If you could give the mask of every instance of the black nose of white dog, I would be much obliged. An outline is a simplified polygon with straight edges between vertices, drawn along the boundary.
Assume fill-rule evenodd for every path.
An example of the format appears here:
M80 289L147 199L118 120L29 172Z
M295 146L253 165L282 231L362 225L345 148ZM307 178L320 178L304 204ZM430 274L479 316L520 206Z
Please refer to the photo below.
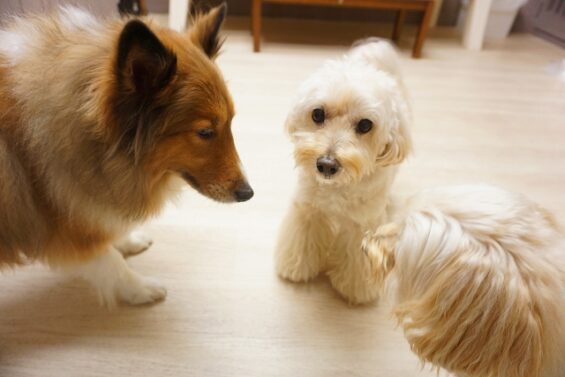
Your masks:
M334 157L330 156L323 156L318 158L316 164L317 170L327 178L328 178L336 174L339 170L341 166L338 161Z

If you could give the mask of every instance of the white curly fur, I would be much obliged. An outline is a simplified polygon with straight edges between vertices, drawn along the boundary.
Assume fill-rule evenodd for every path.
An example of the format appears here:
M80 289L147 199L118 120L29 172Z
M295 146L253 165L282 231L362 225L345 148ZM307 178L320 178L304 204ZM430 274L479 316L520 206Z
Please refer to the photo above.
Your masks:
M386 221L388 196L398 165L412 149L409 130L411 119L410 107L399 72L396 53L390 44L384 41L370 42L356 46L341 59L329 61L302 85L298 98L287 119L286 128L295 147L294 154L300 177L298 189L281 229L276 251L276 268L281 277L294 281L306 281L325 271L338 292L351 303L366 303L378 297L378 287L370 278L370 271L358 251L364 232ZM316 161L323 156L333 156L341 166L337 174L328 177L317 170ZM373 122L373 128L366 134L357 133L355 127L362 118ZM312 111L321 107L326 115L323 124L316 124L312 118Z
M370 260L374 279L382 283L386 279L387 292L391 293L395 303L394 312L413 351L424 361L463 377L564 377L565 370L565 237L550 214L523 196L485 185L469 185L434 189L422 192L409 200L406 210L395 223L384 225L364 240L364 247Z

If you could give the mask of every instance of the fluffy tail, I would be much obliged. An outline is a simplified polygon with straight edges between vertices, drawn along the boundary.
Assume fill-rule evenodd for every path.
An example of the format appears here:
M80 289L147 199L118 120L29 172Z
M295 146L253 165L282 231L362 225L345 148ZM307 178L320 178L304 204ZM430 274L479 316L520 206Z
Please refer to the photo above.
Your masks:
M515 247L503 237L510 237L507 232L500 238L480 232L473 233L462 227L460 220L439 211L422 211L411 214L407 219L396 246L396 258L394 270L398 278L398 298L395 314L413 351L423 360L457 374L472 376L536 377L554 375L541 373L555 363L556 341L554 332L558 332L562 316L559 277L552 265L543 258L542 246L534 241L521 242Z
M349 54L350 57L356 59L358 58L363 59L380 70L382 70L398 77L400 77L401 73L398 54L395 48L390 41L374 37L359 40L354 43L352 49Z

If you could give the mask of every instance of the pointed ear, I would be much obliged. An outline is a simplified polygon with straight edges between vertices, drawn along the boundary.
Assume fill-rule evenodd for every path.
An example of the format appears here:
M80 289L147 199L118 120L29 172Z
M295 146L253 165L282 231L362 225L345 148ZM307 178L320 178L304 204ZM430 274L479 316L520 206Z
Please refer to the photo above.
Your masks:
M225 2L221 5L212 9L206 14L197 16L193 21L193 25L189 30L189 36L192 42L203 50L206 55L212 59L216 57L223 43L223 39L219 38L219 31L227 12L227 6Z
M117 72L119 84L125 88L132 89L139 94L143 96L150 96L162 89L170 82L176 71L176 57L173 52L166 48L152 31L142 22L138 20L132 20L126 24L121 33L118 44L117 67Z

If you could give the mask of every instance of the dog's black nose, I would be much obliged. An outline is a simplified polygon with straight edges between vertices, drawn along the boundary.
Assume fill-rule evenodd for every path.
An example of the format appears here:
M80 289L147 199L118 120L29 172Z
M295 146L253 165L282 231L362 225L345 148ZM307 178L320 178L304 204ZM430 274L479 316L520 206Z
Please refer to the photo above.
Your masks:
M234 196L237 202L243 202L248 200L252 198L254 194L254 191L246 181L243 181L238 185L234 191Z
M318 158L316 164L318 171L324 175L324 176L329 177L336 174L339 170L341 166L338 161L338 160L331 156L323 156Z

